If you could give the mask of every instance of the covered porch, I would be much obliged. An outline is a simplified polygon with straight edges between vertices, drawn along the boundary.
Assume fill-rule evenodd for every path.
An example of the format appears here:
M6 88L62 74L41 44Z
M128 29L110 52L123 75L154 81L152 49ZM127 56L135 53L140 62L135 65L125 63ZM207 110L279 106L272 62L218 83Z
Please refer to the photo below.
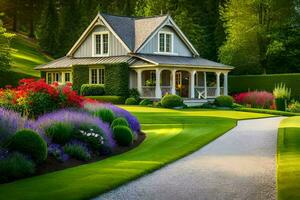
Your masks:
M180 67L168 67L156 66L158 67L136 68L131 71L130 80L130 88L136 88L140 93L142 98L149 98L158 99L162 98L166 94L176 94L186 99L193 100L204 100L213 99L218 96L228 94L228 74L229 70L219 69L206 69L202 67L194 67L190 68Z

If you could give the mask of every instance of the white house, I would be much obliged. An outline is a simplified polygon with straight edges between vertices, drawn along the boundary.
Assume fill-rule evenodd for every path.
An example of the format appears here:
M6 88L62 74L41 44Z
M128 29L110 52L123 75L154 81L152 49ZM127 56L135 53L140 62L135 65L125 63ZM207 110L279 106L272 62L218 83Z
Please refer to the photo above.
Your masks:
M207 60L201 57L191 43L169 15L139 18L116 16L99 13L66 55L66 56L35 68L45 73L46 82L73 82L72 66L81 65L85 65L88 70L88 82L91 84L105 84L105 64L118 63L128 63L129 67L129 88L137 88L143 98L161 98L165 93L177 94L187 99L205 99L214 98L222 94L227 95L228 91L227 77L233 67Z

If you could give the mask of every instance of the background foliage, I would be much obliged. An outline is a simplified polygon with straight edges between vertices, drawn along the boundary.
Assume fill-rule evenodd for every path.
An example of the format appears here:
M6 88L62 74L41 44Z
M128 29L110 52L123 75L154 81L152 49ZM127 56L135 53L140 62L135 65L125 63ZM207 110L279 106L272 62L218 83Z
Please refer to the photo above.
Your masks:
M192 42L202 57L212 60L235 66L233 73L238 74L286 73L295 72L300 72L300 0L246 0L242 1L238 0L100 0L5 0L0 0L0 12L4 13L3 20L5 29L13 32L25 34L37 41L43 51L56 58L64 56L98 12L128 16L149 16L165 14L170 14L178 25ZM6 30L0 27L1 32ZM2 68L5 64L0 64ZM5 54L9 51L4 50Z
M247 91L260 90L266 90L270 92L272 92L276 84L283 83L289 88L291 88L292 93L291 94L292 98L300 99L300 88L299 86L300 74L274 74L272 75L258 75L230 76L228 82L229 80L229 87L230 93L238 93Z

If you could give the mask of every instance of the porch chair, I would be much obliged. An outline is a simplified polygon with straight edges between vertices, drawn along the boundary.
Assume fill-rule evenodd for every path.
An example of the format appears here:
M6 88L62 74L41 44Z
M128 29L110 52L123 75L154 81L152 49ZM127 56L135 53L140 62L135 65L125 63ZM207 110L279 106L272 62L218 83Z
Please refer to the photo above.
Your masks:
M196 90L198 94L198 99L202 99L201 98L205 99L205 91L202 91L202 92L196 89Z

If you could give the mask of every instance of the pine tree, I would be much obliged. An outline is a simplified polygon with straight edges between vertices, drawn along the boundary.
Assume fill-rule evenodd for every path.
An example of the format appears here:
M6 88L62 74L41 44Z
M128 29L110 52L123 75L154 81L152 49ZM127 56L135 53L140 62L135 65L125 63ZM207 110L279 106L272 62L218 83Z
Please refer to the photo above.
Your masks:
M41 19L42 19L41 22L38 33L38 41L42 49L52 55L56 55L57 49L59 48L58 41L59 20L58 13L55 3L55 0L49 0L47 6L46 6Z

